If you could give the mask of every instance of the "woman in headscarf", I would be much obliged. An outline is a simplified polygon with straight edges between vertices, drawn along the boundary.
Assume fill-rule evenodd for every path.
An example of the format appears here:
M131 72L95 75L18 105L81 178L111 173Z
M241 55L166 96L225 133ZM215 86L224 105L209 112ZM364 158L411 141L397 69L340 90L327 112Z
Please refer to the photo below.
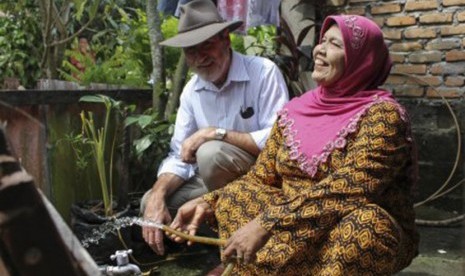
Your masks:
M391 66L389 53L380 28L370 20L361 16L343 15L326 17L321 30L320 41L313 51L315 67L312 76L319 86L288 103L281 112L265 148L259 156L255 165L246 175L222 188L185 204L178 212L171 226L194 234L200 223L206 220L216 225L220 238L229 240L222 252L223 260L239 259L234 272L241 275L391 275L406 267L417 254L418 236L415 228L412 192L416 170L416 160L406 112L388 91L379 88L388 76Z

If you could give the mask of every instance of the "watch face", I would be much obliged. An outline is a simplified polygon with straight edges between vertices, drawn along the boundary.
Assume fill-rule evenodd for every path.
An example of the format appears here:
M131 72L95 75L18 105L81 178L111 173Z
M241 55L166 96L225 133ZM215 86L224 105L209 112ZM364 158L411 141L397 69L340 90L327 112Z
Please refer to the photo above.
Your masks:
M215 135L217 140L223 140L225 135L226 135L226 130L221 128L217 128L215 131Z

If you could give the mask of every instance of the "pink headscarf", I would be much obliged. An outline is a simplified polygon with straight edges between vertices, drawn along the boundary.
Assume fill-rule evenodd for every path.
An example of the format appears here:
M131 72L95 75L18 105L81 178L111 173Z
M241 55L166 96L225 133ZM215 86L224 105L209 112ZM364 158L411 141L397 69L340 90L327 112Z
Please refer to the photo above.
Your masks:
M285 142L291 149L290 158L298 161L301 168L311 176L315 175L319 164L326 161L328 157L335 148L345 148L347 135L356 131L359 120L370 106L381 101L390 101L395 102L390 92L377 88L383 84L389 73L392 65L387 47L380 29L375 23L365 17L354 15L343 15L341 16L330 16L326 18L321 29L320 40L332 24L336 23L342 33L345 49L345 61L344 72L340 79L333 84L325 87L320 86L307 92L303 95L290 101L280 112L280 118L278 122L284 129Z

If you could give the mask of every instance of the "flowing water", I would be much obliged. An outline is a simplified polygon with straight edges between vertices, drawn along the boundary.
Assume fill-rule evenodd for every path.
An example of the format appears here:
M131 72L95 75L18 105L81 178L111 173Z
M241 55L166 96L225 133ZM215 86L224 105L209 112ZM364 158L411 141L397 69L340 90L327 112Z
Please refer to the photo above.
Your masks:
M83 239L81 242L84 248L88 248L91 244L98 245L101 240L105 239L106 236L110 234L116 234L118 230L122 228L129 227L133 225L138 225L142 227L151 227L160 228L162 225L149 220L145 220L139 217L123 217L106 222L101 225L97 228L92 230L91 234Z
M167 247L168 254L162 257L157 255L152 252L149 254L145 251L135 249L132 258L137 257L139 261L134 263L137 263L145 275L152 275L175 276L181 275L186 276L197 276L204 275L210 270L219 264L219 253L217 247L206 247L197 243L196 245L189 247L185 250L173 248L169 249ZM105 248L108 241L112 236L117 235L118 230L136 225L143 227L153 227L160 228L162 225L149 220L145 220L139 217L123 217L107 222L92 230L93 231L80 242L85 249L90 250ZM108 253L108 258L114 251ZM111 244L116 247L119 245Z

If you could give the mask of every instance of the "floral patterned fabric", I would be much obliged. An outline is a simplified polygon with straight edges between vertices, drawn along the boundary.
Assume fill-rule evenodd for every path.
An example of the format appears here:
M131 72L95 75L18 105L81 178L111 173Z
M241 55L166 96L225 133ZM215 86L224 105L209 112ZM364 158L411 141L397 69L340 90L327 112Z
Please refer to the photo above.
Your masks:
M348 135L346 147L335 148L325 162L320 164L314 178L301 169L297 161L290 158L290 149L284 140L283 127L276 123L264 149L249 173L219 190L207 194L203 197L214 209L220 239L227 239L238 229L253 219L258 218L260 224L273 234L265 246L258 251L256 261L248 265L237 265L233 273L241 275L390 275L406 267L417 253L418 237L415 227L411 190L412 182L408 172L412 162L411 143L408 139L408 125L402 118L397 105L391 102L383 102L371 105L358 123L357 131Z

